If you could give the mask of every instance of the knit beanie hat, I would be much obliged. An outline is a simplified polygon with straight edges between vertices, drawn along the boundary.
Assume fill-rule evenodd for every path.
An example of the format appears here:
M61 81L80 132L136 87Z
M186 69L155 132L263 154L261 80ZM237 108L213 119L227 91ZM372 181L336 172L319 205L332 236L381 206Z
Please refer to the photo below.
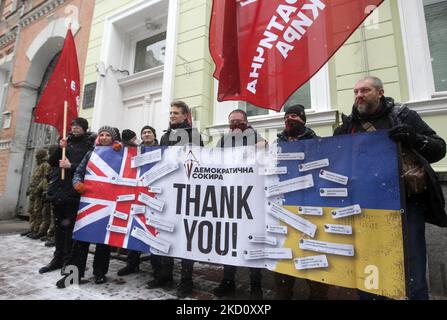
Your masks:
M88 121L85 118L79 117L72 120L71 125L77 125L81 127L86 133L89 126L89 125Z
M140 136L141 135L142 135L144 130L148 129L151 130L154 135L155 140L156 138L156 130L152 127L148 125L144 126L141 130Z
M128 142L134 138L136 137L136 133L131 130L127 129L124 129L122 133L122 138L123 142Z
M113 127L114 130L116 134L116 139L114 140L121 142L121 134L119 129L115 127Z
M286 107L285 110L285 116L289 114L297 114L306 124L306 119L305 108L304 106L297 104L299 105L294 105Z
M109 133L111 136L113 140L113 141L117 141L117 135L116 131L113 127L109 126L102 126L98 131L98 136L99 136L101 132L105 131Z
M43 160L47 158L47 151L44 149L38 149L36 152L35 156L38 161L39 161Z

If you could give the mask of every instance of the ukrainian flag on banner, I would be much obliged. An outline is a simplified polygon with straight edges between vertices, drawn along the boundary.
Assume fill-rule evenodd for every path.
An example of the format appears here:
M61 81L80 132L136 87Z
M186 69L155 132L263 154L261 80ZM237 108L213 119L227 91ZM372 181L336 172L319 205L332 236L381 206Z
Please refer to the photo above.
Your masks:
M363 291L402 300L406 295L405 277L403 224L397 145L389 139L386 131L308 140L293 143L277 143L281 153L290 153L303 152L306 159L299 161L284 161L278 161L278 167L287 167L287 174L277 176L280 182L308 174L313 174L314 188L291 192L283 195L283 207L293 213L313 223L318 227L314 238L307 236L293 228L288 227L288 234L282 247L292 249L294 260L283 260L277 263L274 271L329 284L352 288L357 288ZM333 244L353 245L352 255L329 254L307 249L301 249L307 240L325 242ZM328 266L303 269L296 269L296 258L324 255ZM329 159L329 166L303 172L298 171L300 164ZM362 208L360 213L336 218L338 214L334 210L355 206ZM347 196L331 197L324 196L324 192L331 192L326 188L347 188ZM323 215L303 215L303 207L315 207L323 209ZM341 181L335 182L332 173L348 178L346 186ZM326 173L332 181L321 177Z

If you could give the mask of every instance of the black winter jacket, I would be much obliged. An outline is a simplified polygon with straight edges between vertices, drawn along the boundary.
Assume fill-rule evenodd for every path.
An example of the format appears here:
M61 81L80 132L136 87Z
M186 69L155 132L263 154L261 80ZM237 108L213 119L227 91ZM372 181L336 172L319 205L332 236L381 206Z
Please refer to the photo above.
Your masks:
M200 144L198 145L203 146L202 138L200 134L196 128L192 128L186 121L181 124L174 129L170 127L161 138L160 142L160 146L182 146L190 144L195 145ZM197 139L199 141L193 141Z
M429 185L426 193L429 209L425 218L426 222L442 227L447 227L447 216L445 210L445 200L439 182L437 175L429 164L439 161L446 156L446 142L429 127L415 111L410 109L404 105L402 106L395 104L393 98L382 98L382 110L375 116L368 119L362 119L354 106L350 116L342 115L343 124L334 130L334 135L349 134L365 131L361 125L362 121L367 121L371 123L379 129L388 129L399 124L406 124L411 126L415 129L417 136L417 141L412 151L418 156L420 163L424 166L429 178Z
M57 205L72 204L79 201L79 194L72 188L72 180L75 172L87 152L93 149L96 135L92 133L87 133L78 137L71 134L68 135L67 140L66 156L71 164L71 169L65 169L65 179L61 181L61 169L59 166L59 161L62 157L62 149L58 148L53 154L51 154L48 161L51 166L57 168L53 172L49 180L48 193L47 197L53 204Z
M257 133L258 132L249 125L245 131L235 135L230 134L226 134L217 142L216 147L222 148L227 147L232 148L242 146L250 146L255 145L259 142L266 141L262 136Z
M297 140L303 140L315 138L319 138L313 130L307 127L305 127L305 132L301 135L297 137ZM288 131L284 130L282 132L277 135L278 139L278 141L289 141L289 137L287 132Z

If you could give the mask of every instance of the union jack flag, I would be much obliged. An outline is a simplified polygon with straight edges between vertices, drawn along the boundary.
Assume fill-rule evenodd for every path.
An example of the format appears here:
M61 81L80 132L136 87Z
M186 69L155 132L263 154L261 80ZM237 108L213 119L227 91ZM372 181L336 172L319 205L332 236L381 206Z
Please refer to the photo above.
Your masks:
M150 209L138 200L141 194L154 198L156 194L149 192L148 187L141 185L140 177L153 167L155 163L132 169L131 159L139 154L154 149L150 148L125 147L118 151L113 150L112 147L100 147L95 148L91 155L87 168L84 180L86 190L81 199L73 234L74 239L92 243L98 243L145 252L149 252L150 248L148 244L132 236L132 230L137 227L156 237L158 232L146 223L146 216L151 214ZM145 208L145 213L133 208Z

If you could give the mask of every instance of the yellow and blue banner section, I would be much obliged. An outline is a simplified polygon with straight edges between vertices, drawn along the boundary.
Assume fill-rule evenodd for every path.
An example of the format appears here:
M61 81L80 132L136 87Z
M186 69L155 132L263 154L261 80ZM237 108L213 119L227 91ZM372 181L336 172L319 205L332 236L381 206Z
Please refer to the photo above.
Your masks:
M278 148L282 154L303 153L306 159L298 162L283 160L277 162L277 167L287 167L287 174L278 175L279 182L286 181L312 171L314 187L282 194L282 207L290 212L307 220L317 226L313 238L289 227L287 236L282 244L283 248L292 248L294 260L282 260L277 263L274 271L327 284L357 289L370 293L397 299L404 299L406 295L406 285L404 255L404 234L397 145L388 138L387 132L379 132L372 133L340 136L289 143L278 142ZM288 224L281 222L284 227Z

